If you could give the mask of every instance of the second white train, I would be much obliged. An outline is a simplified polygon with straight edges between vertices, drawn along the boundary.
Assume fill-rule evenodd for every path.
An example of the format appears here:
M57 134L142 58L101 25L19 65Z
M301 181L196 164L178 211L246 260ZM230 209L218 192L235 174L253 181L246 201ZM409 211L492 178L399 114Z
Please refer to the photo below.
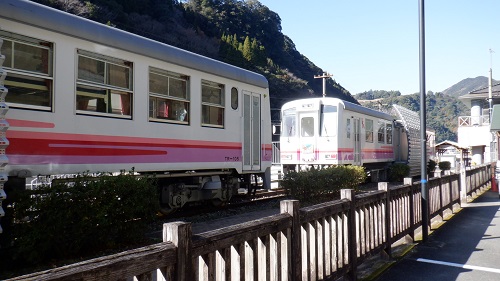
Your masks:
M281 162L284 170L296 170L310 166L351 165L366 166L368 171L384 171L395 161L409 163L409 144L416 142L411 140L418 134L409 132L402 120L397 120L394 116L335 98L314 98L296 100L283 104L281 112L281 127L280 146ZM422 155L414 149L412 157ZM419 127L418 123L415 127Z

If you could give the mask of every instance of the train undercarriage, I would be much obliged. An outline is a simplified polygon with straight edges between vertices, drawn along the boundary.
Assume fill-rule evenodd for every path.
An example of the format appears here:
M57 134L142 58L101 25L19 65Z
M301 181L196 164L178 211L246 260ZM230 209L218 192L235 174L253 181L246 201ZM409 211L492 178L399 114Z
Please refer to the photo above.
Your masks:
M220 172L210 172L174 174L164 177L161 174L159 177L161 213L167 215L185 206L198 204L209 203L215 206L221 206L228 203L236 195L238 195L241 189L245 189L248 194L256 190L259 184L259 179L265 179L264 174L245 174L241 175L235 172L226 171Z
M179 171L172 173L137 173L136 176L151 176L156 177L159 190L160 212L165 215L170 214L186 206L190 206L202 204L211 204L215 206L221 206L227 204L235 196L241 193L243 188L246 194L250 194L263 184L265 177L265 173L239 174L233 170L212 170L210 171ZM11 189L21 190L28 189L35 189L39 186L44 185L50 185L54 180L70 182L72 177L77 175L56 175L54 176L20 177L10 177L6 185Z

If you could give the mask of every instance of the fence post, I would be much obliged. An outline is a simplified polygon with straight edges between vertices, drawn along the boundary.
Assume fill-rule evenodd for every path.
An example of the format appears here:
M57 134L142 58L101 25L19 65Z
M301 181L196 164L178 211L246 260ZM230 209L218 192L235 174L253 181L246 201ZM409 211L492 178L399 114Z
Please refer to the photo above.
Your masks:
M348 254L349 264L351 269L349 273L350 277L350 280L357 280L357 255L356 232L356 214L355 195L355 191L352 189L341 189L341 199L346 199L350 201L349 215L348 222Z
M467 202L467 186L466 171L466 167L463 166L465 165L462 165L460 171L460 179L459 183L460 195L460 201L461 207L465 207L464 206Z
M453 204L454 206L453 199L454 201L453 194L453 178L456 176L452 175L448 178L448 186L449 190L448 194L449 198L449 208L451 213L455 212L452 210L454 209Z
M301 227L299 211L300 207L300 202L297 200L284 200L280 202L280 213L289 213L292 217L292 228L291 233L292 237L291 246L291 253L289 253L289 261L291 258L291 263L289 262L291 269L287 271L292 275L290 280L294 280L298 281L302 280L302 264Z
M413 187L413 182L411 177L409 178L404 178L404 185L409 185L409 207L408 205L409 211L409 216L410 232L410 236L413 243L415 240L415 229L417 228L415 224L415 203L414 199L415 197L415 193Z
M439 205L439 209L438 213L441 217L441 218L444 222L444 215L443 190L443 181L441 176L438 181L439 186L438 189L439 194L438 195ZM428 201L431 202L433 201Z
M384 202L385 208L385 215L383 223L384 223L386 245L384 250L386 254L387 254L390 258L392 254L391 247L392 243L391 226L391 222L390 201L390 190L387 182L379 182L378 185L378 190L381 190L385 192L385 204Z
M173 280L181 281L188 280L195 280L192 258L192 228L191 223L181 222L173 222L171 223L165 223L163 226L163 242L172 242L177 248L177 262L175 271L173 275Z

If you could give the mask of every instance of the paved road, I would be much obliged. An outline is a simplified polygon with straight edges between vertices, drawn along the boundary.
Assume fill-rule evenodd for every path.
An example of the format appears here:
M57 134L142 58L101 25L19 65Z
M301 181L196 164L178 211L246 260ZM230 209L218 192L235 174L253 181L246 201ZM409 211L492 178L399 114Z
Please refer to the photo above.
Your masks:
M457 280L464 281L468 280L475 281L500 280L500 201L498 192L488 191L466 206L448 222L443 225L429 236L427 242L421 243L377 279L378 281L399 280L409 281L414 280L436 280L440 281Z

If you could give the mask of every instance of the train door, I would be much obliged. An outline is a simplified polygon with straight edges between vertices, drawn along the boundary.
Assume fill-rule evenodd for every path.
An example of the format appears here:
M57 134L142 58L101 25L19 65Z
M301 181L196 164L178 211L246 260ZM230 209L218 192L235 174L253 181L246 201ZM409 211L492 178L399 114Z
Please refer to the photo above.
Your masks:
M354 141L353 154L354 152L353 159L353 164L356 165L361 165L361 132L360 119L358 118L354 118L353 131Z
M299 147L300 151L299 153L300 157L299 162L301 164L313 164L317 160L316 153L316 135L318 134L317 130L318 126L316 124L317 112L304 112L299 114Z
M261 151L260 110L261 109L260 102L260 95L246 91L243 91L243 126L244 130L243 149L243 169L248 171L253 170L260 170L261 160Z

